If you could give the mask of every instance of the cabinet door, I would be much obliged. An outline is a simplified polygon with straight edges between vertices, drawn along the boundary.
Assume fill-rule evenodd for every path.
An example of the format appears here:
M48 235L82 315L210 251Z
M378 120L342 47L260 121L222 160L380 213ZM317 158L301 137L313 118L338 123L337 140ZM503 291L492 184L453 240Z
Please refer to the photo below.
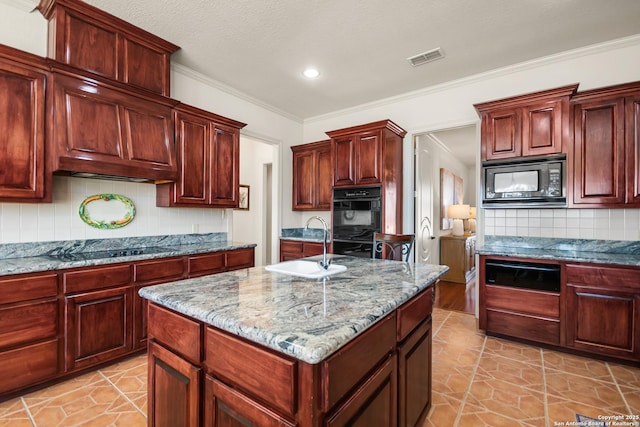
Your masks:
M523 108L522 119L522 156L529 156L544 155L562 153L563 120L563 103L568 102L565 100L556 100Z
M381 426L397 426L397 360L394 354L377 370L368 378L364 384L360 387L331 415L327 417L326 426L353 426L358 427Z
M200 427L201 377L201 369L193 365L155 342L151 341L148 348L149 408L149 425L157 427Z
M349 186L355 184L355 173L354 175L355 158L354 137L344 137L342 138L337 138L332 140L333 148L334 177L333 181L335 186Z
M611 290L604 290L597 287L581 286L568 283L566 288L567 314L567 327L566 334L568 347L600 354L639 360L640 356L640 347L638 343L640 322L640 293L618 292Z
M292 427L296 425L273 411L263 406L239 391L228 386L212 377L206 376L205 403L205 419L204 426L209 427L241 427L249 425L251 426L272 427Z
M316 156L314 150L304 150L293 153L293 210L312 210L314 207L314 200L315 190L314 163Z
M626 106L626 127L625 131L626 137L626 165L627 197L626 201L628 205L633 204L640 207L640 95L629 97L625 99Z
M361 185L378 184L382 182L382 132L371 132L359 135L356 140L356 171L356 184Z
M212 134L210 166L210 205L220 207L238 207L239 193L239 130L231 127L215 124Z
M314 179L315 177L315 210L331 210L332 198L333 175L331 157L331 146L328 142L325 147L319 148L316 153Z
M432 336L431 319L424 322L399 348L398 356L399 396L398 400L399 404L399 426L420 426L431 406L432 360Z
M45 197L44 141L45 137L45 87L47 76L45 72L9 61L0 60L0 130L0 162L3 166L0 176L0 201L19 201L40 200Z
M132 348L131 326L132 310L132 290L130 286L86 293L65 297L66 334L65 339L65 361L67 371L88 367L111 359L129 352Z
M209 178L208 169L210 124L208 120L196 116L178 112L176 116L176 131L178 151L179 179L176 184L166 184L175 187L175 193L172 201L177 204L199 204L204 205L208 203L208 196Z
M578 205L592 204L598 206L625 203L625 187L624 171L625 167L624 154L624 98L615 98L587 101L575 104L574 109L574 164L573 185L573 204Z
M507 109L490 111L483 114L482 123L482 160L506 159L521 156L522 152L521 109L517 108L511 108Z

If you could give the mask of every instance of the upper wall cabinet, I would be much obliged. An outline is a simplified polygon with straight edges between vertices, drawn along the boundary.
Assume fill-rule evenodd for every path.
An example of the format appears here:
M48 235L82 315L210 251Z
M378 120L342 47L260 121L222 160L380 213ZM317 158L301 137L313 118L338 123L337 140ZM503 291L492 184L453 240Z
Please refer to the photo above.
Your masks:
M115 82L92 79L58 67L54 69L52 82L53 92L53 119L49 127L48 145L51 149L48 155L52 172L57 170L137 178L145 180L175 180L177 176L173 129L172 108L176 101L147 92L139 93Z
M48 73L44 59L4 46L0 44L0 130L0 162L3 166L0 175L0 202L40 202L51 201L50 186L50 178L45 175L45 95Z
M574 126L573 151L571 180L573 193L572 204L577 207L623 207L640 206L640 82L581 92L572 99Z
M78 0L41 0L38 8L49 22L49 37L48 56L62 63L128 84L149 90L161 95L170 96L170 57L179 47L90 5Z
M482 137L481 154L482 160L489 160L508 159L525 156L532 156L552 154L566 152L566 131L569 127L569 98L576 92L577 84L546 91L474 105L482 120L481 128Z
M332 198L332 183L331 141L327 140L302 145L292 146L293 156L293 210L330 210Z
M180 103L175 109L174 115L179 175L177 182L164 184L156 186L156 206L212 207L231 208L238 206L239 194L239 132L245 124Z

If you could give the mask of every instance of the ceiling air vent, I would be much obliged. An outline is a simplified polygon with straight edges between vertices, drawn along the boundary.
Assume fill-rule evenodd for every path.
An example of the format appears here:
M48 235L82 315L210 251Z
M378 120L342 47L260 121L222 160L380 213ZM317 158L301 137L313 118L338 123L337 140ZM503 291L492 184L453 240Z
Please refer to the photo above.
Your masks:
M428 51L408 58L406 59L414 66L418 66L444 57L444 54L440 47Z

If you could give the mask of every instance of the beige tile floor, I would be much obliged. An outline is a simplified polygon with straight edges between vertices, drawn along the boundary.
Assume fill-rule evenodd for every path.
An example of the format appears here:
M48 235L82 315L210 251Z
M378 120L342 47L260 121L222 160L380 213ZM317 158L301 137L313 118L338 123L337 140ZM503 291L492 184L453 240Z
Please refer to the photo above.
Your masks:
M552 427L575 424L577 413L591 417L622 415L640 415L640 368L603 362L489 337L476 329L475 317L465 313L434 309L433 365L433 406L423 427L520 426ZM133 427L146 425L147 398L146 393L146 358L143 354L71 380L0 404L0 426L40 427L105 426Z

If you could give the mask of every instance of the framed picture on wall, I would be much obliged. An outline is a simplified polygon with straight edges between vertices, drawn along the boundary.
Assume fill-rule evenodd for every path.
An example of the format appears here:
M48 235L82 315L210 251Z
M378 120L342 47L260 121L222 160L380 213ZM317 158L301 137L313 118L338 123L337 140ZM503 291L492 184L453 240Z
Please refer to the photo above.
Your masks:
M250 194L250 186L248 185L242 185L242 183L239 187L239 205L238 210L249 210Z

